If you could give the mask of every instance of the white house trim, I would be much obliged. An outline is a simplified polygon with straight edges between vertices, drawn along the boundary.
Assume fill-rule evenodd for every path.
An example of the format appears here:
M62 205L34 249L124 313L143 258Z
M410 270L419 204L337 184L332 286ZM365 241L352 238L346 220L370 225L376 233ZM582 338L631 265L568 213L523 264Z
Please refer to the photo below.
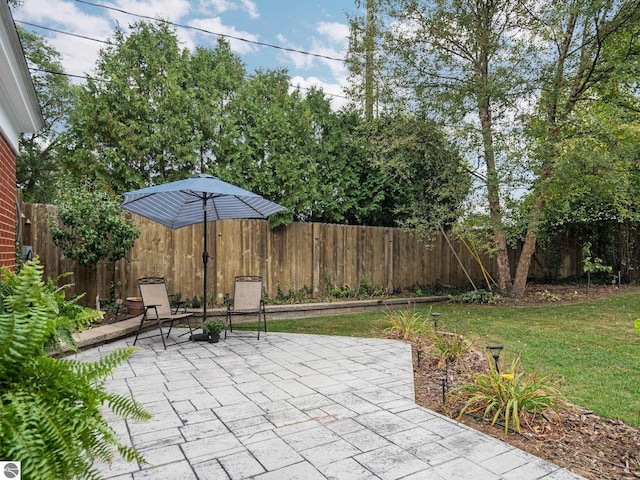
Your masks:
M0 0L0 131L16 154L18 150L19 133L34 133L44 125L42 114L28 68L24 54L9 7L6 0Z

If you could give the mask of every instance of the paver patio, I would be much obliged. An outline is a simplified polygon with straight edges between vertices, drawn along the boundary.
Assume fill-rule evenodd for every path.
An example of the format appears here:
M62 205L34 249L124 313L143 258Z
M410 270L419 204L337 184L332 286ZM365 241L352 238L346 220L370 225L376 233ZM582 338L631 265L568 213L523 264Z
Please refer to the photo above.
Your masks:
M259 480L316 479L535 480L567 480L581 477L415 404L410 344L392 340L269 333L259 340L250 333L233 334L217 344L189 342L163 350L159 338L138 342L140 349L106 382L110 391L130 394L155 416L150 422L126 421L106 413L120 437L140 450L149 464L140 465L119 460L99 467L107 478L121 480L160 479L236 480L254 478ZM77 358L95 359L114 349L132 344L132 337L83 351Z

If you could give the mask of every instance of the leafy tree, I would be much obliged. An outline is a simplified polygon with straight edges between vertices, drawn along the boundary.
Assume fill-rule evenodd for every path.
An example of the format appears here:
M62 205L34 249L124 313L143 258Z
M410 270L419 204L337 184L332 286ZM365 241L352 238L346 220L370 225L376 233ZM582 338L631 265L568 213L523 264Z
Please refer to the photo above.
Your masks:
M530 262L538 236L541 217L548 199L548 190L561 159L565 140L580 138L588 141L588 137L583 135L574 136L575 125L572 121L585 102L599 102L598 93L621 85L628 77L630 72L636 71L640 52L640 41L638 34L640 27L640 5L635 1L591 0L578 0L565 4L554 4L554 8L547 9L538 7L531 10L536 30L541 33L540 38L547 40L551 47L545 52L551 58L543 57L541 72L539 76L542 86L536 113L531 124L532 137L535 141L532 156L535 162L532 169L536 176L533 191L534 199L529 216L528 226L520 260L516 271L513 291L516 296L523 294Z
M447 228L461 215L460 208L471 187L471 176L468 171L468 166L454 147L448 141L442 130L434 122L425 119L416 114L395 113L381 116L370 124L371 131L370 138L375 157L383 172L393 193L394 203L394 218L402 226L419 229L424 232L432 232Z
M317 222L357 224L362 225L394 225L393 196L391 181L380 166L374 163L372 153L361 116L354 110L333 111L329 101L321 91L313 89L307 93L303 102L310 112L313 131L311 158L317 163L318 194L309 210L300 219Z
M194 133L199 140L199 147L200 171L204 172L212 168L220 154L221 144L228 138L226 134L231 120L229 116L229 105L236 96L244 81L245 71L243 63L231 50L228 42L221 38L214 50L198 47L190 58L188 73L185 82L185 86L192 99L192 112L190 116L194 124Z
M200 138L194 132L194 123L191 117L193 101L189 93L190 86L185 80L189 64L189 52L180 49L176 35L164 22L150 23L134 23L129 34L118 28L108 46L101 51L96 70L96 79L89 79L81 90L71 119L67 144L69 152L66 162L67 169L77 178L91 180L117 193L183 178L192 174L197 163Z
M471 2L464 0L380 0L389 18L384 35L385 72L387 80L395 82L400 102L429 111L437 118L445 121L471 159L478 162L477 175L481 177L492 234L493 251L497 254L498 287L502 294L523 295L531 259L540 230L541 216L570 119L577 106L588 99L594 102L597 86L617 84L623 70L637 63L637 18L640 12L636 1L577 0L570 2L535 2L508 0ZM511 271L507 251L510 192L518 187L532 191L532 205L525 220L524 245L514 276Z
M312 126L309 111L305 108L299 91L289 92L289 78L284 70L259 70L245 82L229 106L230 122L218 149L219 153L213 173L225 180L259 194L288 208L288 212L274 216L272 225L285 224L305 214L311 207L312 202L318 197L317 165L311 155Z
M98 190L92 190L87 187L68 187L58 203L58 210L57 219L51 219L50 224L51 231L54 242L64 253L68 257L85 266L93 267L96 273L96 308L100 309L98 287L99 283L97 266L100 261L109 261L109 268L113 276L115 262L125 257L139 235L138 231L123 219L123 214L119 204L106 193Z
M500 292L505 293L511 284L501 200L501 187L507 173L503 170L504 156L500 156L501 139L496 133L500 125L505 125L507 108L516 102L516 91L521 94L523 73L516 60L529 57L529 43L514 33L522 30L523 8L520 2L508 0L474 2L441 0L432 2L401 0L388 2L388 14L406 28L391 29L387 34L385 48L396 53L392 61L394 78L401 92L411 92L422 109L433 112L465 140L461 143L477 158L483 161L483 185L497 253Z
M64 130L71 106L73 88L64 73L60 60L60 54L40 36L17 27L23 48L30 67L36 69L31 75L45 122L45 126L36 133L20 135L20 152L16 159L17 183L22 190L24 201L38 203L50 203L54 200L61 173L61 161L58 153L60 134Z
M116 433L103 416L103 407L108 407L117 415L143 421L151 416L129 397L107 392L103 381L133 354L134 348L116 350L97 362L86 362L54 358L46 354L44 343L67 321L54 292L44 286L42 279L43 267L36 262L28 262L18 275L3 269L2 285L12 285L12 292L2 292L4 309L0 315L0 457L7 459L21 459L23 478L49 480L77 478L100 478L100 474L93 466L94 461L110 461L115 448L126 461L145 461L135 449L120 442Z

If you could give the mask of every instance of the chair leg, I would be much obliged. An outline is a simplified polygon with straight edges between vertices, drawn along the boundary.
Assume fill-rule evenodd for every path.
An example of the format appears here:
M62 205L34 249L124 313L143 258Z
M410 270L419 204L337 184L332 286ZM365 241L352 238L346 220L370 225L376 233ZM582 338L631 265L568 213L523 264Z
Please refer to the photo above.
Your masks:
M164 347L165 351L167 347L162 329L162 320L160 319L158 319L158 325L160 332L160 336Z
M257 331L257 335L258 341L260 338L261 325L260 327L261 320L261 313L262 312L258 311L258 320Z
M139 327L136 333L136 336L134 340L133 345L135 345L137 341L139 334L141 331L145 319L144 315L141 319Z
M193 332L191 324L191 317L187 317L187 321L189 330L189 335L190 333L189 339L192 339L193 337Z

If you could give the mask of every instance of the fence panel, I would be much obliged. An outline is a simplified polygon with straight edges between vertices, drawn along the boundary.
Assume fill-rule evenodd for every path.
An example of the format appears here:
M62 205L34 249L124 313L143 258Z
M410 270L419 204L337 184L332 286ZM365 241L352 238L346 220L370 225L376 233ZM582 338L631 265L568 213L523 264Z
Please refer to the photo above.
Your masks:
M221 301L224 295L232 292L233 276L252 273L264 277L267 294L273 298L280 288L285 294L291 289L311 288L316 297L330 286L357 288L364 278L372 285L384 287L390 290L438 283L454 286L466 286L469 282L461 263L479 288L486 287L480 267L464 245L450 238L458 259L442 234L426 239L414 231L385 227L370 227L312 223L294 223L285 227L270 229L266 220L225 220L207 223L208 250L208 298ZM141 234L126 259L117 262L115 270L116 297L138 296L137 278L150 275L165 276L170 292L181 292L184 298L201 297L203 288L203 224L173 230L133 214L132 218ZM52 277L69 271L73 275L65 279L65 283L74 283L71 293L87 293L87 303L92 303L96 293L96 277L94 269L80 266L65 257L53 242L47 219L55 214L55 206L25 204L23 210L30 224L24 226L24 245L32 245L44 266L46 275ZM100 297L109 297L110 277L102 264L98 270ZM576 258L567 252L565 270L570 270L577 265ZM485 267L491 272L495 271L494 261L483 256Z

